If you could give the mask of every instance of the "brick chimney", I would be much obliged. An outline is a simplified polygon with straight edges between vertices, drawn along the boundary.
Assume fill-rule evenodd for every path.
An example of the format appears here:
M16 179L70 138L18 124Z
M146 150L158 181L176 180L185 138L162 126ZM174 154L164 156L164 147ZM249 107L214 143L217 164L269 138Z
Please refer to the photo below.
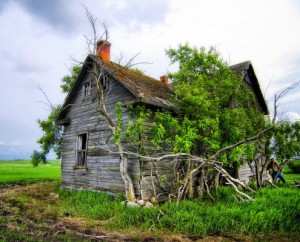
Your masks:
M169 84L168 76L164 75L160 77L160 81L165 84Z
M109 41L105 40L98 40L97 43L97 51L96 56L101 59L101 60L105 62L109 62L110 60L110 49L111 43Z

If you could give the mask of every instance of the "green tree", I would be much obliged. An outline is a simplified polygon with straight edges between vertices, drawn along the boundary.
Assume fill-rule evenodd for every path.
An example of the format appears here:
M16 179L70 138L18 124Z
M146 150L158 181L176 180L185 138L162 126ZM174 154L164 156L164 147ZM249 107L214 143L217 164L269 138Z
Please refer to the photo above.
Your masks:
M52 148L55 153L58 160L61 158L62 147L61 144L61 131L59 126L55 122L60 110L61 105L57 105L53 106L51 103L51 111L47 118L43 120L40 119L37 121L39 125L43 132L43 136L36 141L40 146L42 151L38 151L34 150L31 159L33 165L36 166L40 163L45 163L47 154L49 153ZM68 93L71 89L79 74L82 67L76 65L71 68L71 74L63 77L61 86L60 86L63 93Z
M62 78L62 84L60 86L63 93L68 93L71 89L81 70L81 66L77 65L74 65L70 71L72 73L69 75L67 75Z
M266 128L265 117L257 107L254 94L243 82L242 77L233 72L228 65L214 48L208 50L193 48L186 44L180 46L176 49L169 49L167 52L172 64L178 64L178 72L168 73L173 82L174 102L177 106L177 111L148 109L140 106L134 108L135 121L122 126L127 128L124 133L132 138L136 137L135 141L142 138L138 146L143 148L143 142L151 141L157 150L165 149L170 150L170 146L174 156L184 161L179 168L179 176L177 197L178 201L184 197L194 195L193 185L195 174L201 172L200 184L202 194L209 191L213 186L217 186L217 177L219 173L226 175L229 183L236 182L223 168L219 167L216 161L231 165L237 165L240 161L254 158L255 152L255 146L247 141L234 145L239 142L250 138ZM153 121L152 133L147 137L141 124ZM149 156L150 152L139 149L140 155L145 154ZM160 152L153 152L155 156ZM152 160L162 159L157 157ZM243 194L248 199L252 199Z
M285 165L291 158L299 153L300 149L300 122L296 121L298 122L281 121L275 128L274 130L273 141L271 148L271 153L276 154L277 158L281 161L282 165Z
M259 109L256 109L254 94L249 88L245 86L241 76L233 72L228 65L214 48L207 50L203 48L199 49L190 47L188 44L181 45L176 49L168 49L167 54L171 60L172 64L178 64L179 68L178 72L170 73L169 76L173 81L175 96L175 101L180 110L180 115L172 115L167 112L159 112L155 114L155 130L160 132L159 138L161 141L173 134L174 148L174 152L185 152L204 157L208 157L223 148L229 145L252 136L256 134L258 130L265 128L265 120ZM251 145L245 145L242 147L238 147L225 154L220 157L223 162L238 162L241 155L251 155L251 152L246 152L254 149ZM159 144L159 139L154 142ZM162 129L166 130L161 134Z

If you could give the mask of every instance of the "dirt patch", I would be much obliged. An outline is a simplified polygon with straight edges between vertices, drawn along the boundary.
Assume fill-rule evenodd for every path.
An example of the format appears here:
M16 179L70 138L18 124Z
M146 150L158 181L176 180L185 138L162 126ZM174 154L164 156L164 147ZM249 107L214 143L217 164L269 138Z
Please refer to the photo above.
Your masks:
M58 213L60 202L59 197L55 192L56 182L41 182L40 183L28 184L4 185L0 186L0 240L9 241L131 241L154 242L162 241L167 242L209 241L216 242L224 241L228 242L235 241L253 241L247 238L239 239L235 239L218 236L208 236L204 238L183 236L184 235L155 235L137 231L108 232L103 226L103 222L99 221L91 226L91 221L85 218L79 217L71 217L67 214L62 213Z

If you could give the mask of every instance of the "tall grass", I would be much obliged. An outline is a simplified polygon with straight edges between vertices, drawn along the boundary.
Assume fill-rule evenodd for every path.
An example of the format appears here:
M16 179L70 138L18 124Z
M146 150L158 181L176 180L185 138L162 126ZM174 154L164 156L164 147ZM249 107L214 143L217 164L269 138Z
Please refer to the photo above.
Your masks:
M85 190L81 191L72 191L64 189L60 191L60 196L62 199L62 204L63 202L62 208L64 209L63 213L70 215L83 216L90 217L90 218L103 220L111 217L115 215L116 208L121 206L121 201L123 200L123 196L117 196L116 198L112 196L102 192L90 191Z
M13 183L32 182L44 180L59 180L61 172L60 169L60 161L50 161L46 164L42 164L37 167L33 167L29 160L18 160L14 161L0 161L0 183Z
M60 190L60 203L57 207L57 214L65 216L81 216L97 220L103 220L107 228L122 229L137 229L147 231L168 231L174 233L180 233L192 236L204 236L208 234L218 234L224 236L242 236L249 235L264 240L264 236L268 236L275 235L295 238L300 237L300 202L299 189L286 187L290 184L274 189L262 189L255 193L255 202L237 202L233 194L235 194L230 187L221 187L214 193L215 201L196 199L182 201L177 207L175 203L166 202L165 204L149 209L145 208L129 208L121 205L121 201L125 199L120 195L114 197L105 193L89 191L80 191ZM58 180L60 176L60 162L54 162L34 168L29 161L0 161L0 183L15 182L28 182L48 179L53 180ZM300 175L290 174L285 171L285 177L291 184L292 178L299 181Z
M81 215L98 219L109 219L105 226L111 228L126 229L137 228L143 230L167 230L171 232L180 233L197 236L204 236L208 234L217 234L225 236L240 235L246 235L259 236L275 234L280 236L293 235L300 235L300 200L299 191L292 188L262 189L256 194L254 202L237 202L233 197L233 193L231 189L227 187L222 187L216 193L217 202L206 201L198 199L183 201L177 207L175 203L166 202L165 204L150 209L144 208L129 208L120 205L121 199L112 197L106 194L88 191L61 191L61 197L65 202L66 209L73 215ZM72 210L69 208L73 206Z

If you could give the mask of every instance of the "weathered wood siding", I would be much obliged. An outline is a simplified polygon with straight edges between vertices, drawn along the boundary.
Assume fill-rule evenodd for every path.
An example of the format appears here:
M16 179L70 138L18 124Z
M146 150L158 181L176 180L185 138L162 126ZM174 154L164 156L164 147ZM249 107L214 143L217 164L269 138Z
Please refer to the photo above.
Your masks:
M252 170L248 163L246 162L244 162L238 169L238 176L239 180L244 181L247 183L252 179L255 175Z
M79 88L70 107L66 118L70 118L70 124L64 126L63 139L62 168L62 187L71 188L78 188L124 192L124 184L119 171L119 155L109 155L107 149L115 150L115 146L112 140L113 138L109 129L103 118L99 116L97 100L95 94L85 98L82 89ZM115 106L117 102L126 102L133 101L135 98L125 87L115 80L110 80L109 87L106 99L106 107L109 114L115 122ZM77 135L83 133L88 133L87 154L87 169L80 169L76 168L76 149ZM134 186L138 196L140 193L140 165L139 158L129 157L129 172L133 180ZM82 83L91 80L91 77L88 73ZM123 114L124 119L128 119L128 115L125 108Z
M174 180L174 168L173 170L174 163L169 160L165 160L152 162L146 159L141 158L140 160L141 178L140 182L141 188L141 199L146 200L150 200L150 198L154 196L161 200L166 200L168 193L165 192L171 192L171 186ZM154 123L150 120L144 124L143 134L140 135L141 141L141 146L143 147L145 154L152 155L158 154L163 154L167 152L171 152L171 147L166 144L162 144L160 149L156 149L150 141L153 137L153 133L151 132L152 124Z
M250 163L246 162L244 162L244 164L238 168L238 177L241 181L245 181L247 183L252 180L255 180L256 176L255 161L251 161ZM259 175L261 171L264 163L265 163L265 158L261 157L259 158L258 159L258 173ZM264 180L267 179L267 175L265 171L262 176L263 181ZM257 154L257 156L260 156L260 154Z

